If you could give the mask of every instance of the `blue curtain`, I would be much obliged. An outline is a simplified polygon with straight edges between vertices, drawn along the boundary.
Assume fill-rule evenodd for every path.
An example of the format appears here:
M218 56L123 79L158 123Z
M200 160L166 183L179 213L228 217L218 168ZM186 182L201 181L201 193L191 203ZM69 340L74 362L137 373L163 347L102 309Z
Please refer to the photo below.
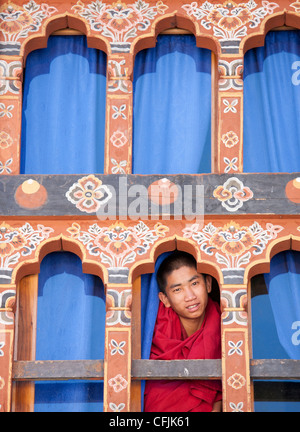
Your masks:
M59 174L102 173L104 164L105 99L106 83L106 55L100 51L88 48L85 36L51 36L48 41L48 48L34 51L28 55L26 65L24 87L22 127L21 156L21 173L32 174Z
M63 360L104 359L105 306L104 288L100 279L94 275L83 274L80 260L76 255L65 252L48 254L42 261L39 278L37 323L36 360ZM67 382L37 382L35 388L35 411L52 411L56 412L77 411L103 411L103 382L85 381L69 381Z
M133 128L133 172L137 174L150 174L207 173L211 172L211 51L196 47L194 36L186 35L177 35L169 36L158 36L155 48L140 51L135 58L134 75Z
M300 31L283 32L279 31L267 34L264 46L248 51L245 56L244 71L244 172L298 172L300 167L300 148L299 144L300 130L299 122L300 114ZM252 300L252 314L253 354L254 358L283 358L300 359L300 253L293 251L286 251L271 258L270 273L264 275L268 294L256 296ZM255 409L265 411L299 411L299 403L278 403L260 402L255 404Z
M159 299L158 295L159 291L158 285L156 279L156 274L159 267L163 261L171 252L167 252L160 255L156 260L154 273L150 274L145 274L141 276L141 359L149 359L151 348L154 328L159 305ZM142 395L145 387L145 381L142 381ZM142 396L141 404L141 408L143 411L143 398Z
M211 51L196 47L194 36L158 36L155 48L144 50L138 53L135 59L134 74L133 172L139 174L150 174L207 173L211 172ZM149 359L153 333L159 303L156 276L156 272L161 263L169 253L163 253L156 261L154 273L141 276L141 311L142 359Z
M286 353L286 358L296 359L300 360L300 282L300 253L295 251L286 251L275 256L271 261L271 269L270 273L265 274L265 279L268 289L271 304L275 319L278 338L282 346Z
M63 174L103 172L104 150L106 72L106 55L100 51L87 48L86 37L56 37L49 37L47 48L33 52L27 57L24 87L22 127L21 160L21 172L27 174ZM102 282L92 275L82 274L80 261L76 256L66 253L53 253L43 260L39 277L37 348L36 358L40 360L104 359L104 337L105 305ZM35 411L102 411L103 390L101 382L81 382L36 383Z
M244 67L244 172L300 172L300 147L299 143L300 131L300 73L300 31L294 31L275 31L267 34L264 46L250 50L245 54Z

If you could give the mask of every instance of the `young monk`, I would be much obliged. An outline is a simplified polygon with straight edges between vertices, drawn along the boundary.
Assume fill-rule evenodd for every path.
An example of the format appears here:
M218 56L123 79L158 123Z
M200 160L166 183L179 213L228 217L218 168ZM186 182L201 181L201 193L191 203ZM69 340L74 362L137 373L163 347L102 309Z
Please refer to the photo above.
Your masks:
M217 359L221 357L220 306L209 297L212 287L212 280L210 276L198 273L195 259L189 254L177 251L173 253L164 260L157 273L157 282L160 290L159 295L160 303L153 336L150 359L165 360L194 359ZM213 380L155 380L146 382L145 393L145 412L216 412L221 411L221 382Z

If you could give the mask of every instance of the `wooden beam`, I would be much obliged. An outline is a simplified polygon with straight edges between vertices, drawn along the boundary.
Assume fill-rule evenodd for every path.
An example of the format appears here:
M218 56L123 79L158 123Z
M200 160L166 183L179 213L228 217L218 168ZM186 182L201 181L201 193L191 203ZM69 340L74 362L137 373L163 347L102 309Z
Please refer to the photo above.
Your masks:
M267 380L276 379L287 380L300 379L300 360L282 359L257 359L251 360L250 367L250 375L252 379L262 379Z
M161 360L136 360L132 365L132 375L134 379L189 379L221 379L221 360L173 360L169 361Z
M38 380L59 380L82 379L97 379L102 380L104 376L103 367L103 360L62 360L60 361L15 361L13 367L13 378L15 381ZM156 360L132 360L132 379L138 380L157 379L221 379L221 360L176 360L172 361ZM250 360L250 374L252 379L269 380L273 379L282 380L291 380L300 379L300 360L280 359L268 359L264 360Z
M103 366L104 360L60 360L58 361L20 361L14 362L13 369L13 379L17 381L26 381L33 380L37 381L46 380L79 380L96 379L103 380L104 376Z

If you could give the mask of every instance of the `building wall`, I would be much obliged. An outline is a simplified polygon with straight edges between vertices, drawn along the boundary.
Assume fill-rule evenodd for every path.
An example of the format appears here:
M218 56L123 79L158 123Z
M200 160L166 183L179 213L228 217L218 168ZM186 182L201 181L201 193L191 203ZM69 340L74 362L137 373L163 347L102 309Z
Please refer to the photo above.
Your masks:
M0 181L0 208L2 223L0 227L0 253L3 265L0 271L0 350L0 411L11 411L12 380L19 370L13 359L16 296L21 278L38 272L41 260L48 253L59 250L70 251L78 255L82 261L84 271L100 276L105 286L107 303L104 370L104 407L107 412L122 406L123 412L134 409L131 360L132 329L131 315L139 312L132 307L133 287L140 275L153 271L156 258L160 253L178 248L193 253L199 264L199 271L207 272L217 279L220 289L222 313L222 357L223 411L233 411L237 406L244 411L253 411L253 392L250 374L251 345L249 311L249 282L252 276L268 270L271 257L278 252L290 249L299 250L300 230L299 204L300 200L299 174L243 174L243 62L245 52L253 47L263 45L266 32L278 26L300 27L300 11L298 4L282 0L275 2L223 3L221 8L214 2L189 2L180 0L104 2L79 1L49 2L17 0L0 5L0 97L1 101L0 162L9 168L2 171ZM56 31L67 28L76 30L87 35L88 46L103 50L107 55L105 166L103 175L49 175L29 176L20 174L20 145L22 98L22 78L27 56L31 51L46 46L49 35ZM142 176L132 174L132 84L135 55L141 50L155 45L156 36L163 31L178 28L195 34L197 46L210 49L214 53L213 82L212 174L175 176L150 175ZM68 199L75 187L84 193L87 180L108 199L108 186L113 187L119 197L129 196L130 186L141 185L148 214L133 220L130 214L120 214L119 207L115 207L115 216L100 221L96 212L105 204L104 199L94 198L94 211L90 213L81 200ZM186 184L203 193L202 207L198 214L178 214L165 191L166 177L169 190L183 191ZM116 235L120 243L124 231L129 231L133 240L124 245L124 249L135 258L114 267L101 258L98 247L110 257L110 262L117 262L120 257L112 235L106 245L100 241L109 233ZM161 191L165 197L165 204L170 205L170 218L164 218L158 206L160 218L151 218L155 198L153 192ZM111 356L110 341L126 342L123 356ZM123 165L126 176L113 173L113 161L127 161ZM125 117L112 117L113 107L126 106ZM241 356L228 355L228 346L243 346ZM236 265L229 267L225 258L242 257L247 249L247 259L236 260ZM240 239L233 251L229 238L235 233ZM228 168L228 162L235 158L237 169ZM224 105L231 106L234 100L236 110L223 110ZM220 242L220 232L227 232L227 240ZM137 249L142 242L145 246L139 255ZM90 232L88 243L83 240L86 232ZM93 231L92 226L97 226L97 236ZM144 235L151 232L151 241ZM214 247L208 251L207 242Z

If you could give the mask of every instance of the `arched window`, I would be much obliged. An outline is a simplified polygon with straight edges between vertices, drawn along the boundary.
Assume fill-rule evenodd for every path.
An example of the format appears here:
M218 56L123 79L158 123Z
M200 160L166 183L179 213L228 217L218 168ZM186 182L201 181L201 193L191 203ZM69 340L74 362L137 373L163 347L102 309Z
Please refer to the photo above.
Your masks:
M300 135L299 119L300 115L300 30L291 31L272 31L266 35L264 46L250 50L245 54L244 63L244 157L244 172L298 172L300 168L300 148L298 144Z
M270 272L253 278L251 284L252 337L253 359L287 359L300 360L300 253L293 251L285 251L274 256L271 261ZM299 411L299 393L300 383L295 381L274 381L258 381L254 382L255 411L270 411L274 412L283 411Z
M134 75L133 132L133 174L171 174L186 173L191 174L211 172L211 51L196 47L194 35L160 35L154 48L140 51L135 58Z
M166 252L158 256L155 265L155 269L153 273L144 274L135 281L133 288L133 338L138 343L133 346L133 359L140 358L147 361L150 357L151 348L155 326L160 304L159 295L159 289L156 278L157 271L162 263L173 252ZM220 304L220 293L218 284L216 280L212 277L212 289L209 295L212 301ZM146 383L144 380L141 385L141 401L135 401L137 410L144 409L144 392ZM176 381L176 366L173 371L169 370L169 374L172 380ZM159 377L159 365L151 372ZM197 370L193 371L189 369L194 377L194 379L202 379L197 377ZM184 359L183 355L177 353L177 359ZM211 365L211 377L216 371ZM186 355L185 361L194 358ZM184 341L186 336L182 336ZM134 385L137 387L137 381Z
M104 165L105 102L106 82L106 55L101 51L88 48L85 36L53 36L49 38L47 48L31 52L27 58L25 73L22 124L21 155L21 174L57 174L102 173Z
M95 276L82 273L80 259L75 255L68 252L56 252L48 255L42 261L38 280L37 311L35 320L33 311L31 318L32 324L36 329L36 334L31 338L36 340L36 344L26 336L26 323L18 317L18 339L17 344L31 344L32 350L35 354L35 360L39 361L76 360L104 360L105 306L104 288L101 280ZM103 381L88 381L82 376L80 380L71 379L67 381L59 380L45 381L41 380L37 381L31 394L34 399L34 411L60 412L75 411L73 412L103 411ZM26 303L26 296L21 293L18 308L19 312L31 306ZM67 375L72 376L72 366L68 365ZM34 293L30 292L30 298L34 297Z

